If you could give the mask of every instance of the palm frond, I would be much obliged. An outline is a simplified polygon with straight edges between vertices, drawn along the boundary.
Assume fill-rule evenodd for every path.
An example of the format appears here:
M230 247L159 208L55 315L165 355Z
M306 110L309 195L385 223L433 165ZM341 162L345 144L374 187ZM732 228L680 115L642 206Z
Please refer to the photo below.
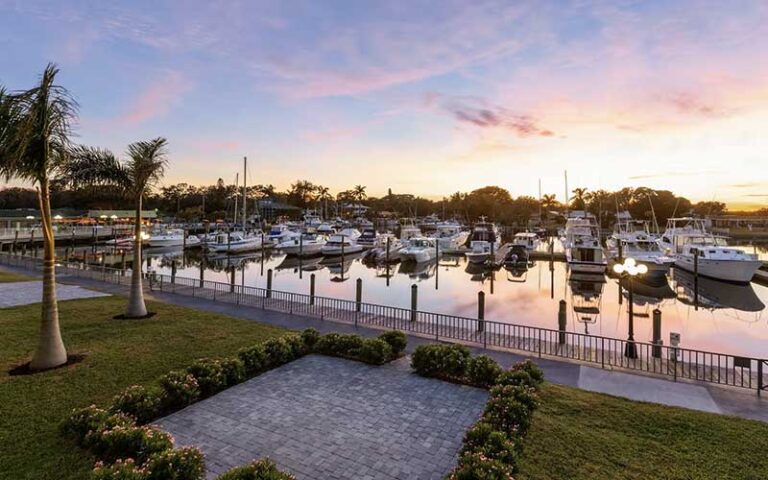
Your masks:
M167 139L159 137L148 141L141 141L135 142L129 145L127 151L129 158L126 168L130 173L135 194L142 195L148 193L159 181L164 175L168 162Z
M115 156L111 151L104 149L79 145L70 150L70 160L60 173L59 178L67 184L77 188L85 186L104 185L112 185L124 191L130 189L131 183L129 173L125 167Z

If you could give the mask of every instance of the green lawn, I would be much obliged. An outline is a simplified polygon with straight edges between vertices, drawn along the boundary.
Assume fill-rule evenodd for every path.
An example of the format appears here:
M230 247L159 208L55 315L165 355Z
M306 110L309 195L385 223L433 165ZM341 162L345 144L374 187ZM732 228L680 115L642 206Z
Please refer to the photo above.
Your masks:
M238 348L286 332L279 329L219 315L162 304L150 304L150 310L158 312L154 318L138 321L116 321L110 317L123 312L124 298L103 298L60 302L63 336L71 353L87 353L86 359L77 365L32 376L8 377L8 368L26 361L35 345L40 305L0 309L0 480L41 479L86 479L93 461L83 451L64 441L57 433L58 424L71 408L107 402L114 394L132 383L152 383L158 376L202 356L223 356L235 353ZM687 479L768 479L768 424L636 402L549 384L542 389L543 402L525 443L525 452L517 480L559 479Z
M542 394L543 403L535 418L532 429L525 441L525 450L521 464L521 472L515 480L565 479L572 480L622 479L749 480L768 479L768 425L758 422L628 400L555 385L546 385Z
M0 270L0 283L18 282L25 281L30 281L35 279L29 276L14 273Z
M170 370L188 365L193 359L205 356L223 356L233 354L241 347L281 334L284 330L215 314L162 304L150 303L147 307L158 314L151 319L138 321L112 320L112 316L122 313L126 299L110 297L106 298L60 302L62 332L69 353L87 353L85 361L70 367L30 376L7 376L8 369L27 360L35 346L40 306L34 305L0 310L0 480L37 479L86 479L93 462L85 453L62 439L57 432L57 426L72 408L92 404L103 404L124 387L136 383L149 383Z

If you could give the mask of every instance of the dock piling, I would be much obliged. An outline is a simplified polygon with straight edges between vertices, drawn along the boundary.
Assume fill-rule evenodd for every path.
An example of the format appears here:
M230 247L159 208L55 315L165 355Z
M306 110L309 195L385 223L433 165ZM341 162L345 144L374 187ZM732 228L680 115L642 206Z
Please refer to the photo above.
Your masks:
M567 313L567 304L565 300L559 300L558 319L558 343L563 346L566 342Z
M271 298L272 288L272 283L273 273L272 269L268 269L267 272L267 281L266 294L266 298Z
M417 313L418 291L418 287L415 283L411 287L411 322L415 322L417 318Z

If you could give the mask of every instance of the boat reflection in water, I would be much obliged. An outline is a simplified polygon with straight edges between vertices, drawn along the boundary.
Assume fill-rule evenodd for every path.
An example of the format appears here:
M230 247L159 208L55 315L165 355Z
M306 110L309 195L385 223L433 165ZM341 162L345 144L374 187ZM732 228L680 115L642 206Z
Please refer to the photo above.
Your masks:
M398 267L398 273L406 275L411 279L422 280L428 279L435 275L436 269L436 261L429 261L427 262L401 262Z
M602 294L606 283L606 278L604 274L571 272L568 281L571 294L571 303L575 320L584 325L584 333L589 334L589 326L597 323L600 317L601 311Z
M323 267L320 264L323 259L323 256L305 257L286 255L280 264L276 266L276 270L292 270L296 273L298 273L299 269L303 271L315 271Z
M677 268L672 268L672 279L677 295L678 301L688 305L693 305L712 310L729 308L746 312L758 312L764 309L765 305L756 294L751 284L739 284L721 281L702 276L698 277L698 299L695 291L696 283L693 273Z
M326 267L331 275L330 281L338 283L340 282L344 282L349 279L349 271L352 264L364 254L360 251L349 255L329 257L320 257L321 259L317 265Z

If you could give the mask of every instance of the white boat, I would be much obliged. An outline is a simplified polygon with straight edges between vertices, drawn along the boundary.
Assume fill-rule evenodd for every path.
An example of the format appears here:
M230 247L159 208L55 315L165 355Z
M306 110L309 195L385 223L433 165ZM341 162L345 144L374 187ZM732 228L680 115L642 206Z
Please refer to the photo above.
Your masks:
M303 225L304 229L308 232L316 232L317 230L323 223L320 217L312 211L308 211L304 216L304 220Z
M656 239L649 233L648 222L640 220L622 219L616 223L613 234L605 241L610 254L614 261L621 262L625 258L633 258L638 263L646 265L650 274L666 274L675 261L673 257L666 255L659 246Z
M417 237L421 237L422 233L420 229L414 224L411 222L409 223L403 223L400 228L400 240L405 243L412 238Z
M345 229L338 233L331 235L321 249L321 253L325 256L336 256L344 254L351 254L363 251L363 247L357 243L357 239L359 236L359 232L355 235L356 230L350 229Z
M737 248L728 246L725 238L708 233L702 219L685 217L668 219L666 230L659 240L659 245L664 252L675 257L675 267L693 272L697 271L701 275L720 280L742 283L749 283L763 263L755 255L749 254ZM698 253L698 259L695 258Z
M297 237L291 238L277 245L276 248L282 250L286 255L297 256L306 256L319 255L326 241L323 237L316 234L309 233L305 233Z
M404 246L402 242L394 235L390 233L385 233L378 236L372 248L366 252L364 259L378 263L390 261L390 263L399 261L400 257L399 252ZM389 248L389 253L386 252Z
M480 221L475 224L470 239L470 249L465 255L470 263L478 264L482 264L486 263L501 245L500 236L496 226L492 223L486 222L484 217L481 217Z
M247 235L242 232L220 232L216 237L214 241L206 243L206 249L211 252L226 253L243 252L260 250L264 248L262 241L261 235Z
M465 247L470 234L469 232L463 231L458 223L450 222L436 224L435 231L433 236L437 241L441 252L446 254L462 252Z
M146 242L149 247L157 248L182 246L185 245L185 232L181 229L168 229L157 233L151 234ZM195 235L187 235L186 242L186 246L189 247L197 246L200 244L200 240Z
M324 235L328 235L332 234L336 232L336 230L331 224L327 223L321 223L316 229L316 233Z
M414 237L409 240L405 247L398 252L402 261L413 261L420 263L435 260L439 254L437 242L434 238L424 237Z
M531 232L520 232L515 234L512 240L512 246L519 246L523 247L527 250L536 250L540 242L539 236L535 233Z
M122 237L108 240L104 243L109 246L114 247L125 249L133 248L135 240L135 236L133 234L132 236ZM142 244L146 244L147 241L151 236L147 233L143 231L141 233Z
M357 243L363 246L363 247L370 248L374 247L379 236L375 229L372 226L364 229L362 233L357 240Z
M565 237L564 243L567 265L572 272L591 273L605 273L607 262L600 240L600 232L593 216L587 214L570 216L567 220L564 233Z
M280 223L271 226L270 230L267 235L268 240L275 245L279 244L292 238L297 238L300 234L292 230L289 225Z

